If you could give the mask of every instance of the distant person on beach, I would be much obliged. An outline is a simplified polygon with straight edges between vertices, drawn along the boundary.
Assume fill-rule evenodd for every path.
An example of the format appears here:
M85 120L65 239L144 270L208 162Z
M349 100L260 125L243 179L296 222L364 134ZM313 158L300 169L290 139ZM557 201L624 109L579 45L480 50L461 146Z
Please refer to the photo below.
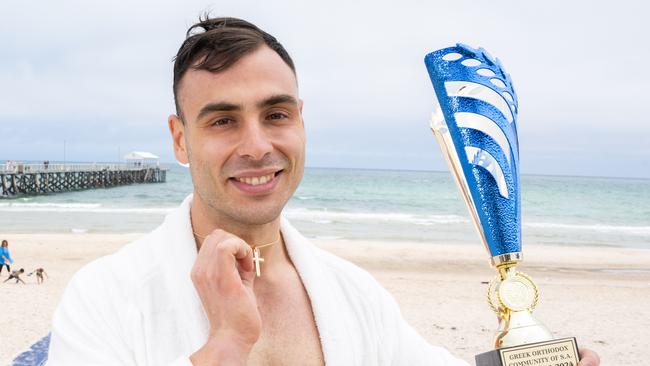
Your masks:
M49 278L49 277L43 268L37 268L36 270L28 274L28 276L30 276L35 273L36 274L37 282L38 284L42 284L44 281L44 276Z
M20 270L16 270L12 271L8 278L3 281L3 283L4 283L12 279L16 279L16 284L19 282L26 284L20 277L25 271L22 267Z
M2 240L0 247L0 275L2 272L3 267L6 267L8 273L12 273L11 272L10 264L14 263L11 257L8 246L8 241L6 240Z
M48 366L91 365L154 365L158 366L223 365L297 365L468 366L444 348L430 345L405 321L394 298L366 271L313 245L280 214L300 183L304 169L306 144L302 107L294 64L286 50L274 37L242 19L206 17L189 29L174 61L173 84L176 112L167 119L177 161L189 165L194 190L155 230L111 255L99 259L83 267L70 281L53 319ZM599 362L596 354L583 349L581 366L598 366Z

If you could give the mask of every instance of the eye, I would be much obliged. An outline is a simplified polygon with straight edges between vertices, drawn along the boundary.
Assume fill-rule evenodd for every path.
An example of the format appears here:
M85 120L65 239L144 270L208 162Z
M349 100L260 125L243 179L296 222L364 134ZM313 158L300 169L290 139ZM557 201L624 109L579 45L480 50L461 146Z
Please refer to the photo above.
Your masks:
M230 118L224 117L225 118L221 118L214 120L211 124L211 125L216 126L224 126L230 124L234 122L234 120Z
M288 115L284 113L280 112L273 112L267 116L267 119L274 120L279 120L283 119L288 118Z

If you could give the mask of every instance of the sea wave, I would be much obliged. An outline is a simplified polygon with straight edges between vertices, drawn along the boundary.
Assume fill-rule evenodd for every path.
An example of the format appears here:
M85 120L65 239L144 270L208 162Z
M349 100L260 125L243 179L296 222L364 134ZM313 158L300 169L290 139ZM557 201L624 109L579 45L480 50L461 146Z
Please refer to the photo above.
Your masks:
M0 203L0 208L12 207L17 208L23 208L27 209L32 208L38 209L43 208L73 208L77 209L92 208L97 208L103 206L99 203L25 203L15 202L13 203Z
M561 229L570 230L589 231L603 233L618 233L641 236L650 236L650 226L625 226L623 225L619 226L611 225L589 224L582 224L584 225L574 224L548 223L538 223L534 222L528 223L524 222L524 226L536 228Z
M342 212L318 210L312 210L301 208L284 210L284 212L287 218L314 222L315 223L335 223L364 221L387 222L400 222L426 225L464 223L469 223L468 219L464 217L456 215L423 215L403 213L380 213L358 212Z
M66 213L70 212L77 213L114 213L116 214L123 213L140 214L138 213L149 214L166 214L177 207L154 207L150 208L136 207L103 207L103 205L98 203L22 203L14 202L12 203L0 203L0 211L7 212L49 212Z
M466 224L470 222L468 218L462 216L450 214L427 214L349 211L337 211L302 208L288 208L283 211L285 216L290 219L306 221L323 225L334 225L344 223L403 223L427 226L454 224ZM106 207L100 203L57 203L11 202L0 202L0 212L41 212L74 213L119 214L155 214L164 215L174 210L178 206L166 207ZM596 233L624 234L646 238L650 237L650 226L608 225L595 223L577 224L571 224L548 222L524 222L523 226L529 228L556 230L586 231Z

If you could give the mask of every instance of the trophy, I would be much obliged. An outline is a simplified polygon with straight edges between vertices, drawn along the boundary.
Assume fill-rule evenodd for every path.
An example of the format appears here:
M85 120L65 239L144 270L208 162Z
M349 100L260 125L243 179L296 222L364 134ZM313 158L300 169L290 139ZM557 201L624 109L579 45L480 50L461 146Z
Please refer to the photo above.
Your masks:
M496 314L499 322L494 341L494 350L475 356L477 366L576 366L579 360L576 338L553 339L549 330L531 314L538 301L538 290L531 278L517 269L517 265L522 261L519 174L519 149L516 124L518 109L518 101L509 75L505 73L499 60L492 58L483 48L475 49L462 44L428 53L425 63L436 94L431 126L471 215L474 224L491 258L491 263L498 272L488 287L488 303Z

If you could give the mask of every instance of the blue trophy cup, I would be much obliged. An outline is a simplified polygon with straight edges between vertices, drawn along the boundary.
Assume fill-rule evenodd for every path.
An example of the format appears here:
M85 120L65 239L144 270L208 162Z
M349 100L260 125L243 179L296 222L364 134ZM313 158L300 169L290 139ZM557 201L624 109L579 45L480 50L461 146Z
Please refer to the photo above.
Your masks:
M497 316L499 323L494 342L496 349L476 356L477 366L507 366L526 365L549 366L576 366L579 360L576 338L553 339L549 330L531 314L538 301L538 290L531 278L515 268L523 260L521 242L521 217L519 175L519 146L517 136L518 100L510 77L504 70L498 59L493 59L483 48L475 49L462 44L438 50L426 55L425 63L436 94L431 126L471 215L473 222L497 272L488 289L488 303Z

